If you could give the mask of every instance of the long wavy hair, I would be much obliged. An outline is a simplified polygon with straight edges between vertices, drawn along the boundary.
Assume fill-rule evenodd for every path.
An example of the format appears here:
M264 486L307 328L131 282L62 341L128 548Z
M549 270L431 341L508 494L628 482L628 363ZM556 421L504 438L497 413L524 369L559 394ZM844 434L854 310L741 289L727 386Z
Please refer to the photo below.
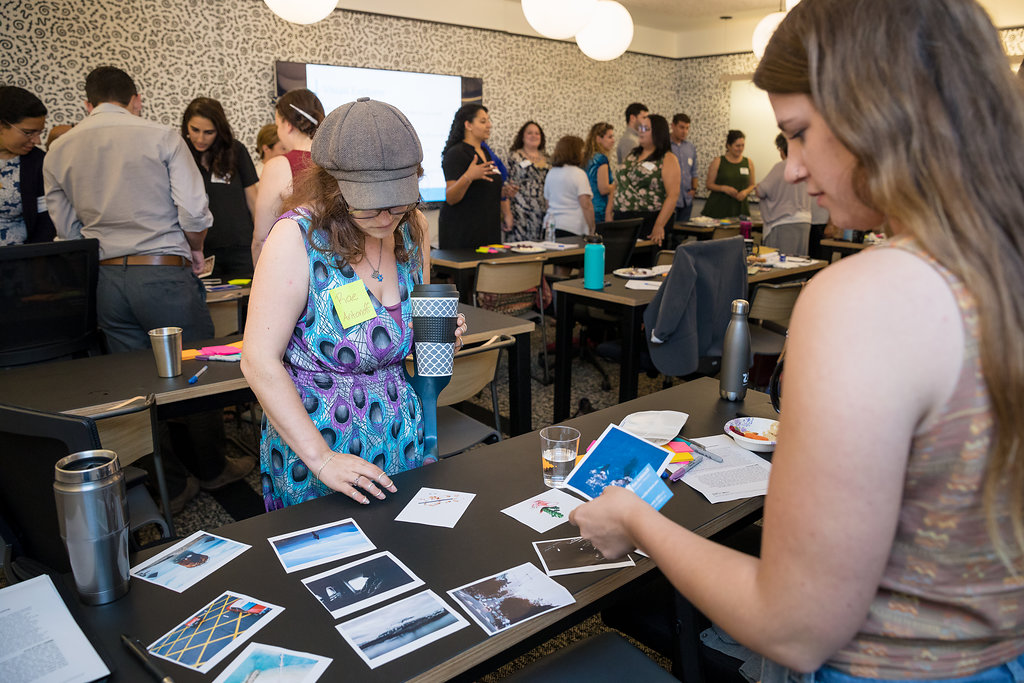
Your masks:
M541 126L537 122L530 120L523 124L516 135L510 148L510 154L524 147L524 138L527 127L533 125L537 127L540 133L540 142L537 150L542 153L546 153L546 136Z
M312 138L318 126L325 117L325 112L322 104L316 94L306 88L290 90L280 97L276 103L275 110L279 116L308 137ZM309 115L315 122L305 116L297 110Z
M295 177L291 194L284 198L282 208L283 213L301 207L307 208L311 215L309 232L323 231L328 237L329 249L320 251L336 254L339 262L356 263L365 256L365 234L353 221L349 213L349 207L342 194L337 180L328 172L311 161L309 166ZM394 252L397 262L408 262L415 247L421 244L423 236L421 228L412 218L415 208L405 214L396 226ZM406 244L401 233L401 224L408 222L412 244ZM416 173L421 176L424 172L421 166Z
M210 175L230 178L235 171L234 137L222 106L216 99L200 97L192 100L184 111L181 123L181 133L198 164L203 154L208 154ZM203 117L211 121L216 132L216 137L208 150L204 153L198 152L193 146L188 134L188 123L195 116Z
M593 125L589 132L585 143L584 154L585 163L589 163L591 159L599 153L604 153L597 142L598 138L604 137L609 131L615 129L612 124L605 122L600 122Z
M464 105L458 109L454 117L448 138L445 144L442 156L452 147L464 141L465 135L465 124L474 119L481 110L488 112L487 108L481 104L474 103Z
M804 0L791 11L775 33L754 76L754 84L772 94L808 94L834 135L857 159L852 184L861 201L902 226L934 258L961 280L977 302L980 322L980 359L995 415L995 438L987 461L983 494L989 534L1002 561L1009 566L1012 551L1024 551L1024 244L1024 86L1010 71L997 33L984 10L971 0ZM1000 506L1009 504L1011 540L999 528Z

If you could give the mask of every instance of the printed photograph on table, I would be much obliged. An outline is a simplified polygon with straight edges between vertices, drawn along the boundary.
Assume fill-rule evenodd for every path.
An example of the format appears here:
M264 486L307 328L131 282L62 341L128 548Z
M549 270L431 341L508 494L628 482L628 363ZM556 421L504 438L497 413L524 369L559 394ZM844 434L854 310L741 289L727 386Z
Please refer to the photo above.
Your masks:
M376 549L375 545L368 539L354 520L350 518L270 538L268 540L284 569L289 573Z
M283 611L284 608L236 592L225 592L149 646L147 650L153 655L205 674Z
M542 493L500 511L540 533L544 533L568 521L569 513L584 502L558 489L549 489Z
M197 531L182 541L132 569L130 575L180 593L194 585L214 572L251 547L251 546L201 531Z
M332 662L331 658L258 643L250 643L229 666L212 683L254 683L258 681L278 683L315 683Z
M340 634L370 668L375 668L468 626L469 622L446 603L431 590L426 590L336 626Z
M634 561L628 556L618 560L608 560L587 540L580 537L537 541L533 545L548 576L553 576L635 566Z
M409 522L450 528L454 527L475 497L475 494L424 487L420 489L395 519L395 521Z
M449 591L449 595L461 604L470 615L490 636L545 613L576 602L569 592L530 562Z
M567 487L589 500L597 497L608 486L617 486L625 488L648 466L657 474L661 473L673 457L672 453L632 434L615 425L609 425L567 478Z
M336 619L358 611L423 585L423 581L416 576L390 552L383 552L302 580L305 586Z

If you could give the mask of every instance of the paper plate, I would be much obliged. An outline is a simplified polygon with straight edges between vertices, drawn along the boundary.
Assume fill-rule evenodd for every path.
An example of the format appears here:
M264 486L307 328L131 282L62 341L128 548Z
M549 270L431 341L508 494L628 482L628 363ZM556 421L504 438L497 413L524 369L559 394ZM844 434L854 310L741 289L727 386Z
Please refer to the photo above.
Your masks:
M757 452L772 452L777 444L775 440L766 441L757 439L750 439L732 431L729 427L735 427L741 431L752 432L762 435L767 435L769 429L773 427L777 428L777 421L772 419L751 417L742 417L731 420L725 424L724 429L725 434L733 439L737 444L746 449Z
M646 411L630 414L620 422L619 426L623 429L656 445L664 445L677 436L688 418L688 414L676 411L669 411Z
M511 251L518 253L531 254L541 253L547 250L543 249L545 248L534 246L515 246L511 248Z
M614 275L627 279L646 279L655 276L656 273L651 269L647 268L622 268L612 271Z

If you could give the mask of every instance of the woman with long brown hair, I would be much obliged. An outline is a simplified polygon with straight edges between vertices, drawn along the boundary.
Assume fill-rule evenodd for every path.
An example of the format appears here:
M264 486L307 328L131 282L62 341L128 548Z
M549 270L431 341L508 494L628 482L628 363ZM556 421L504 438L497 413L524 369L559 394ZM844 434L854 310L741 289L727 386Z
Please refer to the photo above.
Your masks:
M404 376L404 360L412 345L410 294L415 284L429 280L429 238L425 217L417 210L422 151L417 135L405 116L393 106L364 98L336 109L324 122L311 147L312 167L296 179L294 192L284 203L289 211L276 222L253 281L241 368L266 414L260 452L265 504L269 511L338 490L364 504L395 489L389 476L427 463L423 452L422 405ZM457 337L465 331L464 317L459 316Z
M259 179L252 161L243 145L235 139L222 106L217 100L200 96L190 102L182 116L181 133L191 151L202 176L214 222L204 241L204 252L215 257L213 275L222 278L250 278L253 271L250 248L253 234L253 217Z
M610 123L600 122L593 125L589 131L584 150L585 170L591 186L595 216L598 222L613 220L613 213L615 182L609 156L615 148L615 139L614 128Z
M312 138L325 115L323 107L318 97L309 89L295 89L280 97L275 107L275 121L279 138L286 150L285 154L269 160L264 167L256 202L253 241L251 246L253 266L257 263L264 243L281 212L283 197L290 192L293 179L309 165Z
M1024 307L1024 91L1010 71L997 34L984 10L971 0L802 0L779 25L754 76L754 83L768 92L780 128L788 140L787 179L803 183L840 229L886 229L892 240L828 267L808 284L798 302L790 325L783 411L767 497L760 558L749 557L698 537L671 523L624 489L608 488L600 498L575 510L572 518L608 557L638 547L648 553L678 589L731 636L768 658L763 681L905 680L1020 681L1024 672ZM853 429L834 429L837 414L850 417Z

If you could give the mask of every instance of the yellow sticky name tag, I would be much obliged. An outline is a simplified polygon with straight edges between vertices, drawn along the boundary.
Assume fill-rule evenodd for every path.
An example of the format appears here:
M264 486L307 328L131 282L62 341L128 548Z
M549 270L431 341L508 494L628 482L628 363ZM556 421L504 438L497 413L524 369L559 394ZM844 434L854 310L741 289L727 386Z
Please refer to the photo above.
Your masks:
M329 290L329 294L343 326L349 328L376 317L376 313L364 284L358 280Z

